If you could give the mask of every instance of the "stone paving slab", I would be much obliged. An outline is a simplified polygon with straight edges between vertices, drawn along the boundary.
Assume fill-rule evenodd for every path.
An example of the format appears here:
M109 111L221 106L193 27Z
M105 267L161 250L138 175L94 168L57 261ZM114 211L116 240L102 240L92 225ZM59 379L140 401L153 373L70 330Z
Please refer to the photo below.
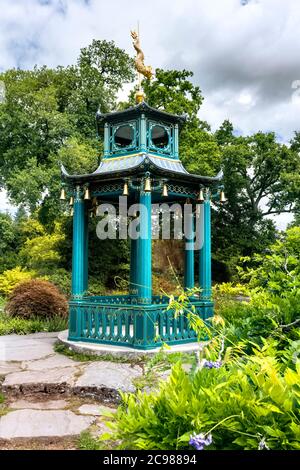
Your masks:
M82 362L77 362L63 355L59 354L53 354L51 356L33 361L26 361L22 362L22 368L33 371L33 370L38 371L42 371L46 369L52 369L69 367L82 365Z
M7 374L21 370L21 364L19 363L8 362L4 361L0 361L0 376L3 375L7 375Z
M61 410L67 407L68 403L66 400L50 400L38 402L33 402L22 399L11 402L9 405L9 408L14 409L26 409L47 410ZM80 413L83 414L85 413Z
M135 390L132 380L138 377L142 374L142 369L137 366L132 367L130 364L127 364L99 361L85 366L83 374L76 380L76 387L93 387L120 390L124 392L134 392Z
M5 379L2 385L4 390L6 387L13 386L22 386L28 384L66 384L72 387L75 383L75 375L78 370L74 367L66 367L62 368L58 368L46 370L32 370L26 371L16 372L6 375Z
M21 438L45 437L56 436L68 436L79 435L82 431L86 429L94 422L95 418L87 416L79 416L72 412L67 410L46 411L36 410L16 410L18 411L13 411L0 418L0 438L4 439Z
M84 404L78 408L78 412L82 415L86 415L101 416L105 415L106 413L110 413L115 412L115 409L107 407L102 405L92 404Z
M35 338L31 335L26 336L14 335L0 336L0 361L29 361L39 359L53 354L53 346L56 341L56 336L52 335L52 336L39 336Z

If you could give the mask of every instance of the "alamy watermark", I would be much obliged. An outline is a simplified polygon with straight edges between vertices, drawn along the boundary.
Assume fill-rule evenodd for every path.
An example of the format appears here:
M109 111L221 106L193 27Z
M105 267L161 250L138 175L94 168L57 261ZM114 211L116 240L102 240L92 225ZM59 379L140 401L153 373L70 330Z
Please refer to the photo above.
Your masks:
M185 240L185 248L188 250L198 250L203 246L204 230L204 206L201 204L194 205L187 203L182 205L177 203L170 205L165 203L159 204L151 204L151 210L146 205L138 203L128 206L128 201L126 196L120 196L119 199L118 209L113 205L109 203L103 203L97 206L97 215L100 219L96 228L96 232L99 239L130 239L134 240L151 238L155 240L159 239L168 240L170 239Z

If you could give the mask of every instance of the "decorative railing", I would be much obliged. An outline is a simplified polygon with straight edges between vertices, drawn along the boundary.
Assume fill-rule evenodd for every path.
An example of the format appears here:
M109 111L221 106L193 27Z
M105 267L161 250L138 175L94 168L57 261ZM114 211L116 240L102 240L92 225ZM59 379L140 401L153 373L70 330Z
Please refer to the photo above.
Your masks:
M137 295L122 295L100 296L90 296L84 297L84 300L94 304L119 305L137 305ZM152 297L152 304L169 304L169 297L167 296L157 295Z
M168 303L160 304L157 297L157 305L154 300L151 306L130 305L128 301L129 296L120 296L126 303L117 303L116 296L103 298L95 297L90 299L74 300L70 302L69 340L82 341L134 347L141 349L148 349L158 347L164 343L175 344L190 342L196 340L196 333L190 328L187 315L180 315L176 316L172 310L168 309ZM208 316L207 310L210 306L197 302L196 311L204 318ZM105 301L109 298L110 302Z

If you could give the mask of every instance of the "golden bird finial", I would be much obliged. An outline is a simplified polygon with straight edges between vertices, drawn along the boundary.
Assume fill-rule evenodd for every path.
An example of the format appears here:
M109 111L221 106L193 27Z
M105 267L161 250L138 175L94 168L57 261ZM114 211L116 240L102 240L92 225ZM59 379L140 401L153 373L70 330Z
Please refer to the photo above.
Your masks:
M136 95L136 99L137 103L143 102L144 98L144 97L143 93L141 89L141 75L145 76L146 78L151 79L153 75L152 68L151 66L146 66L144 63L144 54L141 48L140 43L139 33L135 31L131 31L131 36L133 40L133 46L136 51L135 63L135 67L138 73L139 79L139 89Z

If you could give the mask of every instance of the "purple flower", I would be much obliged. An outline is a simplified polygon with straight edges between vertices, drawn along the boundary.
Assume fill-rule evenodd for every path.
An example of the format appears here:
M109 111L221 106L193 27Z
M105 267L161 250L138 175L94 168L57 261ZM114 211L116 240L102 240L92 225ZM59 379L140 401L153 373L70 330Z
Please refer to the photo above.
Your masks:
M212 442L212 435L210 434L206 435L203 433L198 434L198 435L195 433L191 435L190 438L189 444L197 450L204 450L205 447L210 445Z
M211 369L214 368L220 368L222 365L222 361L211 361L205 360L203 364L203 367Z
M270 450L266 443L266 439L263 437L259 443L258 448L258 450L262 450L267 449L265 450Z

